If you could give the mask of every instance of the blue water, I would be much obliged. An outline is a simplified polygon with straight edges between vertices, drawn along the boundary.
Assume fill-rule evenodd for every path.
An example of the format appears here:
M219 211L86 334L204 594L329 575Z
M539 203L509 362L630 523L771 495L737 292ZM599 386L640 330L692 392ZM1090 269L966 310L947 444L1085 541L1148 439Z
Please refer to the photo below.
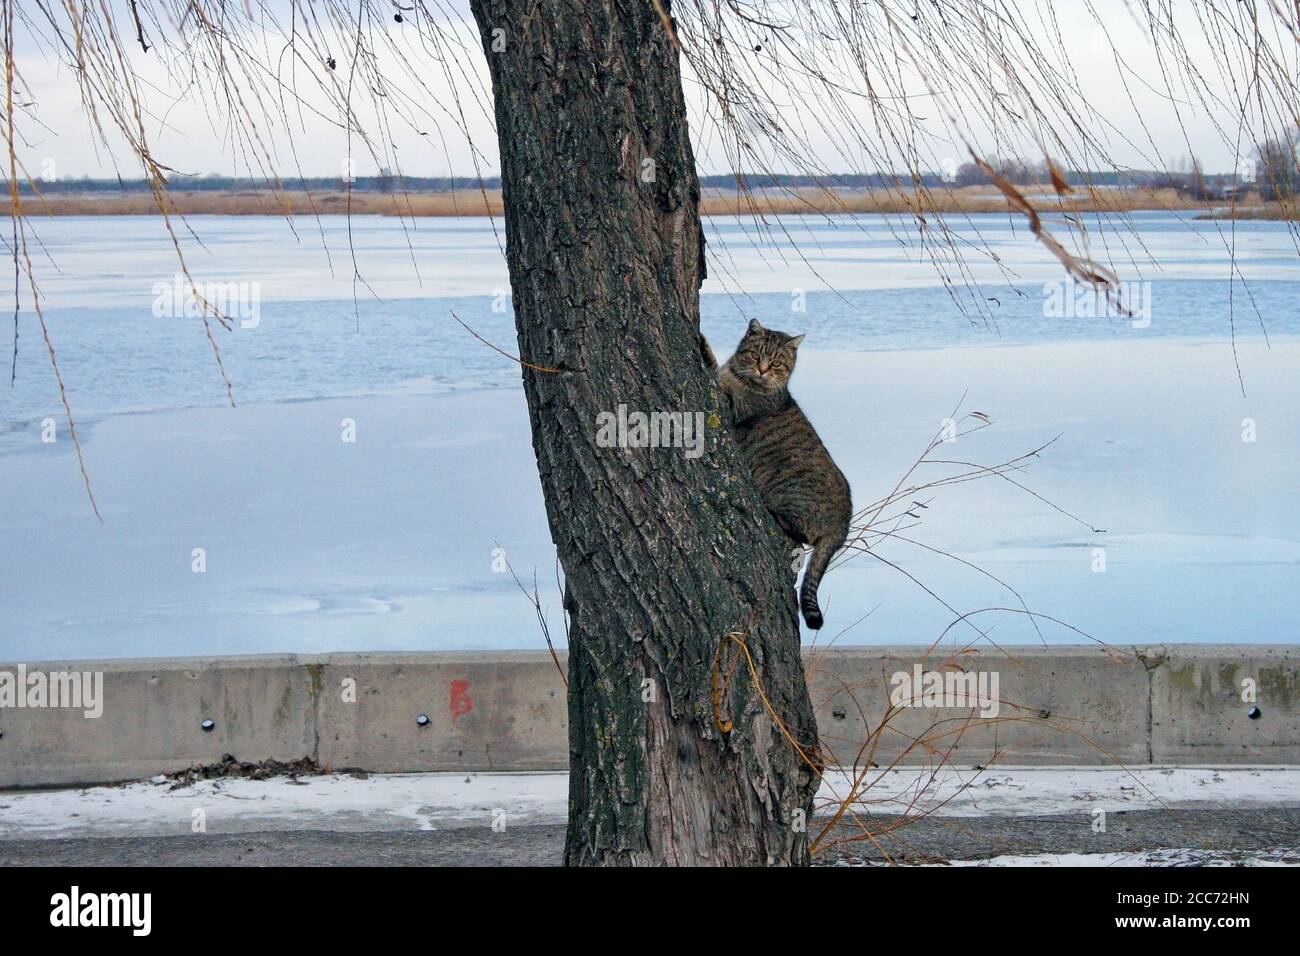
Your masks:
M945 246L881 218L786 217L767 230L737 219L707 219L711 276L702 293L702 327L721 355L727 353L750 316L776 328L808 333L808 347L818 350L914 349L1083 340L1196 339L1300 335L1296 290L1300 261L1286 224L1262 222L1231 224L1192 221L1161 213L1141 213L1128 226L1091 221L1088 247L1130 284L1150 323L1141 328L1121 313L1091 317L1045 315L1045 287L1067 288L1062 271L1015 218L984 214L952 223L970 286ZM485 219L401 221L387 218L296 220L292 231L281 218L197 217L190 222L201 243L181 233L189 267L200 281L239 282L256 291L257 322L213 329L238 403L360 395L386 391L518 386L518 367L475 339L449 316L454 312L485 338L513 354L516 350L500 224ZM45 255L35 258L47 323L73 409L87 420L119 411L223 404L226 391L199 318L154 315L155 284L171 284L178 260L160 220L145 217L34 220ZM9 431L61 412L58 391L25 283L21 293L16 385L0 389L0 430ZM1233 244L1244 281L1231 282L1227 242ZM0 295L0 316L12 313L12 288ZM0 321L0 339L8 359L9 323ZM1064 238L1065 223L1051 225Z
M104 523L97 522L86 499L42 337L23 287L16 385L0 392L0 660L300 651L543 647L532 607L492 557L500 545L525 580L537 573L554 634L561 633L551 544L516 366L451 320L452 311L493 344L516 350L500 224L487 220L298 219L196 217L181 244L196 280L236 284L234 329L213 328L239 407L232 411L200 320L154 309L178 270L175 249L157 218L40 219L36 276ZM915 578L861 556L828 574L822 593L834 633L858 620L846 643L930 642L962 611L1009 605L1005 587L940 553L957 555L1014 587L1032 607L1110 643L1294 641L1300 520L1291 502L1300 476L1300 425L1294 387L1300 259L1288 227L1275 223L1216 224L1141 213L1127 226L1090 221L1086 247L1121 278L1137 316L1052 314L1051 302L1068 290L1060 267L1015 217L985 215L950 224L963 261L929 236L881 219L782 218L765 231L739 219L709 219L710 276L702 291L703 330L725 355L750 318L808 336L796 391L864 504L890 492L963 395L998 424L961 442L961 461L1004 462L1059 437L1022 475L1039 499L1008 482L965 482L935 490L921 526L907 532L937 553L891 539L877 549ZM1033 626L1014 614L982 618L999 642L1080 641L1075 630ZM57 422L59 440L45 444L37 433L45 416ZM1227 342L1235 323L1247 396ZM1034 350L979 348L1020 343L1078 344ZM345 418L359 424L357 444L339 440ZM203 575L190 567L194 547L209 555ZM1092 568L1096 547L1110 555L1105 574ZM1242 441L1245 418L1258 423L1258 441ZM1277 349L1261 349L1261 319ZM11 331L0 317L0 355Z

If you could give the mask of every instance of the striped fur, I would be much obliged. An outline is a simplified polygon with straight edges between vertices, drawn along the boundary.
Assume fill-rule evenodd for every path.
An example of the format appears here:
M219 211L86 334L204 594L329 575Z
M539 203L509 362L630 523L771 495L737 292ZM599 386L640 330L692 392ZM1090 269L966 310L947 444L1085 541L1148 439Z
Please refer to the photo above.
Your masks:
M824 622L816 592L826 568L847 539L852 512L850 487L815 430L789 392L788 384L803 337L766 329L753 319L733 356L718 371L720 385L729 405L731 421L737 442L755 480L764 503L784 532L796 543L814 548L802 585L799 604L808 627L818 629ZM702 353L708 363L713 354L702 339Z

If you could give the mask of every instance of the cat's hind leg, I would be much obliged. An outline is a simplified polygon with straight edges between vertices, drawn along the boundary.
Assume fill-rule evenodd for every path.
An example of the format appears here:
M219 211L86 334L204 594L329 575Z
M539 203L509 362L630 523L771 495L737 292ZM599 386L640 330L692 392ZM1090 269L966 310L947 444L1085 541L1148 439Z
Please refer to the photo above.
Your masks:
M790 517L776 512L770 512L780 528L792 542L801 545L810 543L807 539L800 531L798 527Z
M813 553L804 576L800 598L800 607L806 623L810 629L820 629L824 621L818 600L818 590L821 580L831 561L847 539L847 528L841 533L823 536L814 543Z
M770 512L777 523L792 544L792 548L789 553L790 570L796 579L803 567L805 555L805 547L807 543L789 518L774 512Z

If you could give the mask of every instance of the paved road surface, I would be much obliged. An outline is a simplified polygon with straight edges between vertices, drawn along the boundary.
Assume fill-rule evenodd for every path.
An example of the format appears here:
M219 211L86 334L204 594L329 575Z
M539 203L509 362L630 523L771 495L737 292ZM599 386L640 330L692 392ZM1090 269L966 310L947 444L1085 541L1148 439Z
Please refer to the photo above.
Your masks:
M0 840L0 867L29 865L298 866L559 865L563 843L563 826L519 824L499 834L486 827L422 831L343 832L320 830L267 831L232 834ZM1223 809L1111 812L1104 833L1094 832L1087 814L926 819L872 841L858 841L829 849L819 863L883 861L886 853L898 862L976 859L1012 854L1100 853L1175 848L1238 852L1285 847L1289 859L1300 864L1300 806L1260 809ZM886 829L890 818L875 817L877 829ZM846 838L857 831L842 827L837 833Z

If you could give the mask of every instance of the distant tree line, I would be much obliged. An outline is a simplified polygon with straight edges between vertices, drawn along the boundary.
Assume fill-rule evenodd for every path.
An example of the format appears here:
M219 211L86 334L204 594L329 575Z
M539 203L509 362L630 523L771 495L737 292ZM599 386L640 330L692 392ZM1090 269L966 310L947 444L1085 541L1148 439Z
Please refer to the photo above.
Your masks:
M1255 176L1261 195L1268 199L1287 200L1293 199L1300 188L1300 158L1297 151L1300 146L1300 131L1291 128L1279 135L1266 139L1257 150L1255 165Z
M1155 190L1171 189L1192 199L1204 201L1222 200L1254 191L1267 200L1292 195L1300 182L1296 169L1296 138L1270 140L1261 147L1255 160L1245 159L1235 172L1206 174L1199 159L1190 155L1172 160L1166 170L1132 170L1104 173L1069 171L1063 175L1070 186L1141 188ZM1045 162L998 157L988 163L999 176L1017 186L1037 185L1050 182L1051 177ZM989 184L992 178L979 166L972 162L958 166L953 182L958 187Z
M174 192L226 192L264 190L273 185L288 190L305 190L327 192L349 189L349 183L343 177L301 177L285 178L276 183L260 179L209 174L202 176L170 176L167 189ZM382 193L405 191L416 192L446 192L457 190L500 189L500 180L496 177L435 177L399 176L382 173L376 176L357 176L350 183L352 191ZM51 181L37 179L36 188L41 194L124 193L150 192L151 188L147 180L108 179L62 178ZM30 184L23 182L20 187L26 194L34 192Z
M1062 174L1070 186L1174 189L1195 199L1216 200L1255 190L1265 199L1292 197L1300 187L1300 167L1296 158L1300 135L1295 131L1268 139L1236 173L1204 174L1199 160L1190 156L1171 162L1167 170L1067 171ZM702 176L698 179L703 189L783 190L821 188L851 190L964 187L992 184L990 176L972 161L928 173L863 173L808 175L755 173ZM350 183L342 177L300 177L283 179L277 184L281 189L323 192L350 190L367 193L476 191L500 189L500 177L442 177L400 176L383 170L379 175L354 177ZM84 177L37 181L36 187L43 194L88 194L143 193L151 191L147 180L95 179ZM209 174L201 176L174 175L167 180L172 192L233 192L265 189L271 185L266 179ZM1045 162L1012 157L995 157L988 162L998 175L1017 186L1047 184L1051 178ZM30 196L35 190L24 180L19 189Z

